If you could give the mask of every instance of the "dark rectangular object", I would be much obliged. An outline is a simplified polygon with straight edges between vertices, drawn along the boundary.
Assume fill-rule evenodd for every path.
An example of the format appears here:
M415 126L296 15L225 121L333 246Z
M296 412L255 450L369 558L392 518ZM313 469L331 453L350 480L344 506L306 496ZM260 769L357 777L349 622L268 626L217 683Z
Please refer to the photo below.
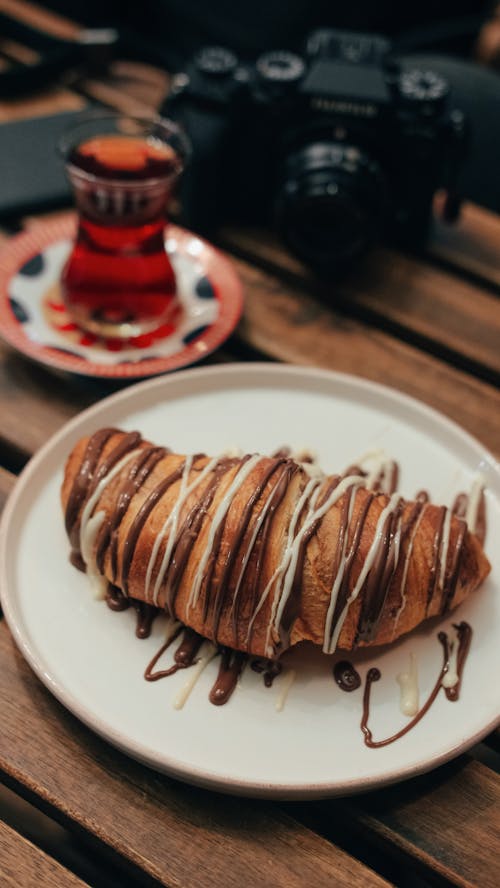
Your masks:
M0 124L0 216L15 216L31 212L48 210L71 202L71 191L65 176L64 165L57 151L58 140L67 128L79 118L81 111L70 111L51 116L40 117Z
M367 65L355 65L348 63L320 59L315 62L300 88L301 93L308 96L338 98L361 102L370 102L378 106L384 106L388 104L390 98L387 86L381 70Z

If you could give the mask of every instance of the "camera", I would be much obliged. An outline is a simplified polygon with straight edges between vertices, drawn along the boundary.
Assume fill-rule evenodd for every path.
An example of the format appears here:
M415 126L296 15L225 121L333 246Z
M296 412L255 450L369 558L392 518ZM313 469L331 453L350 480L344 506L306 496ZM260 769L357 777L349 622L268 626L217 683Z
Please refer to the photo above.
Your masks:
M309 34L302 55L285 50L268 51L251 63L241 62L231 50L221 47L204 47L173 80L172 90L162 111L182 124L191 139L193 150L180 193L184 223L203 233L223 223L276 224L291 250L320 273L347 266L377 238L416 248L425 241L428 231L433 197L438 187L446 190L448 217L457 217L460 203L456 185L465 143L465 114L451 106L448 82L437 72L398 61L388 40L381 36L321 28Z

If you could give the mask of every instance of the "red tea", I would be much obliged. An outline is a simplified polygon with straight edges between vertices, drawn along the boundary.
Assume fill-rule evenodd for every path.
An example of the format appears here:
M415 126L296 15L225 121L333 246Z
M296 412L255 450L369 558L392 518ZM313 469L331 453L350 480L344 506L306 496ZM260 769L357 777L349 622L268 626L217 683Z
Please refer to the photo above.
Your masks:
M73 185L80 218L76 243L64 271L62 281L64 298L69 311L82 327L104 336L133 337L153 330L167 322L175 306L175 279L172 267L164 246L164 231L167 205L173 181L180 170L181 162L174 149L159 139L124 135L105 135L92 138L74 147L66 158L68 174Z

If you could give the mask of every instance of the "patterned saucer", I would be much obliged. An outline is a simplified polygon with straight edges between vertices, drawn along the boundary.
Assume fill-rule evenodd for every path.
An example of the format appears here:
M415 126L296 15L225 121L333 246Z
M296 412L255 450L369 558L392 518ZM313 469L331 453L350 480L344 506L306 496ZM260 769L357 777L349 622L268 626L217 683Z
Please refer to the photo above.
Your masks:
M0 334L5 341L29 357L54 368L90 376L123 379L144 377L169 371L194 363L219 347L233 331L241 315L243 303L241 282L229 261L212 246L192 233L170 224L166 234L166 246L176 274L180 308L169 323L156 332L125 343L97 338L80 329L68 314L62 300L59 283L61 273L76 232L76 218L68 217L41 225L12 238L0 252Z

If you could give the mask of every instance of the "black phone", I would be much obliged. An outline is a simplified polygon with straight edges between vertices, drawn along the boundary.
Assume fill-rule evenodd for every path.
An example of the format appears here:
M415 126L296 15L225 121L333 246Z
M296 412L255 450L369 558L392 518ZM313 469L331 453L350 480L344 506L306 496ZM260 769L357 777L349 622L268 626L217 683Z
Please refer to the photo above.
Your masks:
M4 123L0 123L0 218L18 216L32 212L41 212L66 206L71 203L71 190L66 179L63 159L58 153L57 144L66 129L76 122L82 111L68 111L49 116L43 116Z

